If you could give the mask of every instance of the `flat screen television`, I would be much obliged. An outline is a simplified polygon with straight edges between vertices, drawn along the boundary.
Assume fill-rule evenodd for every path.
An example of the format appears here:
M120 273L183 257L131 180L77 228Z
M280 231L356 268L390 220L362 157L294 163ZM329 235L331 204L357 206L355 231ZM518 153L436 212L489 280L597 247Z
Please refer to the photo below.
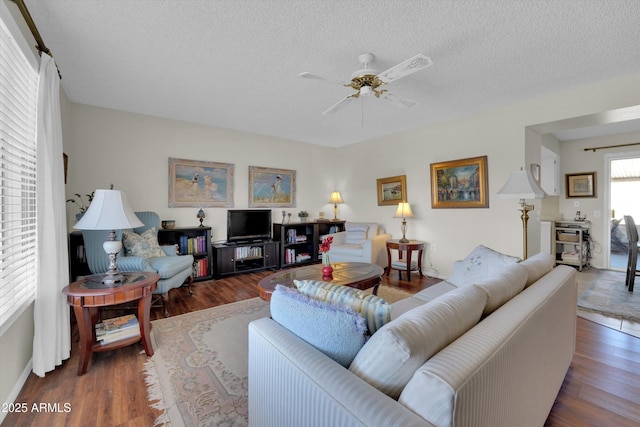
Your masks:
M272 226L271 215L271 210L267 209L254 209L250 210L227 210L227 242L252 241L270 239Z

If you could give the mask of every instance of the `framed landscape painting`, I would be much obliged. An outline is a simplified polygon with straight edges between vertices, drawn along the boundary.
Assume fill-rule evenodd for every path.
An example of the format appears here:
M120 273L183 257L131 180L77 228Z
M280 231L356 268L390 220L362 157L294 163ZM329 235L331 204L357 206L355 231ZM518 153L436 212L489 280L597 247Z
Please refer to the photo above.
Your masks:
M596 197L596 172L591 172L585 173L566 174L566 194L567 198L592 198Z
M489 207L488 196L488 185L487 156L477 157L431 164L431 190L432 208L485 208Z
M400 202L407 201L406 179L406 175L398 176L377 179L378 206L389 205L396 205Z
M204 161L169 158L169 207L233 207L234 164Z
M285 207L290 208L296 206L296 191L295 186L296 170L277 169L249 166L249 208L268 208Z

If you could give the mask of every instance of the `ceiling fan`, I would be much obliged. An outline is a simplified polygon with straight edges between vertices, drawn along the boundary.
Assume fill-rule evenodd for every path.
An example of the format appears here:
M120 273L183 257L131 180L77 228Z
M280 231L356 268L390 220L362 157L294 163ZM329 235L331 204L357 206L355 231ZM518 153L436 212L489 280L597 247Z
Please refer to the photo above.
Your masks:
M347 87L353 88L356 92L346 97L323 112L323 114L328 115L333 114L361 96L366 96L373 94L378 98L382 98L404 108L411 108L418 104L418 101L407 98L402 98L387 90L380 87L433 65L432 61L429 57L419 54L396 65L379 74L371 66L376 57L371 53L364 53L359 56L359 62L365 67L353 73L349 82L334 82L312 73L306 72L300 73L299 77L318 80L333 83L338 83Z

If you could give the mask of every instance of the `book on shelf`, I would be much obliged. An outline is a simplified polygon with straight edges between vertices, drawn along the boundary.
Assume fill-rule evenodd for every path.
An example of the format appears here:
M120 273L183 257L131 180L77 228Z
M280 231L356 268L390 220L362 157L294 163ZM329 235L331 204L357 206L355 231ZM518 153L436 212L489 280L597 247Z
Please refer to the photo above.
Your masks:
M102 322L95 325L96 339L104 343L108 343L122 339L139 335L139 323L137 318L134 314L129 314L110 319L106 319Z

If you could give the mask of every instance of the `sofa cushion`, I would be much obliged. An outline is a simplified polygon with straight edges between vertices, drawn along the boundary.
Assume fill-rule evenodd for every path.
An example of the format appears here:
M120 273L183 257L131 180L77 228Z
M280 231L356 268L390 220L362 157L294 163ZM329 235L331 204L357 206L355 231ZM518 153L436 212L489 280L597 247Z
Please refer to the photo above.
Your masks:
M347 223L345 227L346 229L346 244L361 244L368 239L369 226L365 224L353 223Z
M488 299L482 315L486 316L489 315L524 289L528 276L527 269L519 264L511 264L505 268L495 276L473 285L481 289L486 292Z
M393 398L397 399L405 386L419 367L433 355L452 342L476 324L481 316L487 300L487 294L477 287L469 286L451 291L423 305L410 310L386 325L373 335L358 353L348 369L376 388Z
M340 304L333 304L311 298L285 286L277 285L275 290L271 297L270 306L271 318L343 366L347 368L355 356L365 342L367 335L367 328L363 317L352 309Z
M525 287L529 286L538 280L543 276L552 270L555 264L555 257L549 254L543 253L539 253L521 262L520 264L527 269L528 275L527 281Z
M412 309L425 304L434 299L446 293L456 289L456 287L445 281L441 281L418 292L408 297L392 303L391 320L395 319L406 312Z
M161 257L166 256L166 254L159 245L157 237L157 228L152 227L140 234L127 230L123 230L122 237L123 245L127 256L138 256L146 258Z
M294 280L295 285L301 293L315 299L336 304L344 304L359 313L364 317L368 330L372 334L385 324L390 321L391 307L384 299L357 289L321 281L307 280Z
M447 281L452 284L458 287L473 284L493 277L505 267L511 264L518 262L519 258L500 253L482 245L478 245L464 260L454 262L453 270Z

